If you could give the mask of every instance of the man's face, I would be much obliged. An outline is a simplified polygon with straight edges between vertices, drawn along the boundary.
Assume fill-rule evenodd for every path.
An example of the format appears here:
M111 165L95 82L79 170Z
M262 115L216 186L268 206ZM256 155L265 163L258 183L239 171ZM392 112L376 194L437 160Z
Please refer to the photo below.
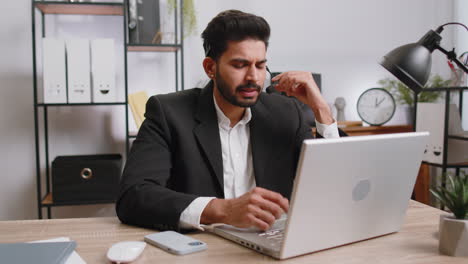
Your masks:
M232 105L240 107L249 107L255 104L262 89L266 74L266 48L263 41L250 39L237 42L229 41L227 50L221 55L216 64L216 70L215 83L217 88L223 99Z

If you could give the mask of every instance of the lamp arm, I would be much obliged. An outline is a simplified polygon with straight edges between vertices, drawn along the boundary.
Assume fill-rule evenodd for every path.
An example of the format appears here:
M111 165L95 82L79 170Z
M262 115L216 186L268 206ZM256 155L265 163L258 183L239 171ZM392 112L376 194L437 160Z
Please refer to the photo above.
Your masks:
M457 59L457 56L454 50L454 48L452 51L448 51L438 45L437 44L436 49L437 49L446 55L449 60L455 62L459 68L463 70L466 73L468 73L468 69L462 62Z

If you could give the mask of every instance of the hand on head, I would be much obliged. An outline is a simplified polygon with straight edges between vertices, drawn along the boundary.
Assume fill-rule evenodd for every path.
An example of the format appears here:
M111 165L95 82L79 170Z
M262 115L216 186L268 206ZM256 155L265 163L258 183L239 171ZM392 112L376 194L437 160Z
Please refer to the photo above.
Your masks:
M272 82L278 81L278 83L275 87L275 89L281 92L285 92L289 96L293 96L302 102L306 104L313 103L316 101L323 99L320 93L320 91L313 78L311 73L307 72L299 71L291 71L282 73L272 78Z
M314 113L316 120L323 124L330 124L334 122L331 112L317 85L314 80L311 73L300 71L291 71L282 73L272 78L272 82L279 82L275 87L275 89L281 92L285 92L289 96L293 96L311 108Z

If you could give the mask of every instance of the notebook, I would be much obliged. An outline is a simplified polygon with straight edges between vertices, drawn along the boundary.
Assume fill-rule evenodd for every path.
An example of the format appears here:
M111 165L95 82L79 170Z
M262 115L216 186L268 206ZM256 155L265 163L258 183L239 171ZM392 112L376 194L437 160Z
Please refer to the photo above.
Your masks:
M65 264L86 264L86 263L76 251L75 249L70 255L66 261ZM69 237L56 237L51 239L32 241L27 243L35 243L54 242L64 242L71 241Z
M4 243L0 244L0 254L2 263L16 263L20 264L24 263L47 264L60 264L65 263L70 255L76 247L76 241L70 241L68 242L55 242L33 243Z
M148 100L148 96L146 92L147 91L142 91L134 93L128 95L128 102L134 118L137 129L139 129L141 125L145 118L144 116L146 108L146 103Z

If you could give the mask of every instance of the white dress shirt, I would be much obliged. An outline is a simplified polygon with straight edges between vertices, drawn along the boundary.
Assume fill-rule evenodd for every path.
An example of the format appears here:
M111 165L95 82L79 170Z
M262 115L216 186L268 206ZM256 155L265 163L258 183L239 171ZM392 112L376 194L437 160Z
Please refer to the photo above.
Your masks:
M250 138L250 128L249 123L251 119L251 109L247 107L242 119L232 128L230 126L230 120L224 114L217 104L215 98L213 97L217 115L222 150L223 170L223 182L225 199L229 199L239 197L252 189L256 186L253 167ZM217 197L198 197L183 211L180 217L179 224L180 228L204 230L200 225L201 214L209 202ZM335 122L329 125L322 124L316 121L317 132L325 138L335 138L339 137L337 123Z

